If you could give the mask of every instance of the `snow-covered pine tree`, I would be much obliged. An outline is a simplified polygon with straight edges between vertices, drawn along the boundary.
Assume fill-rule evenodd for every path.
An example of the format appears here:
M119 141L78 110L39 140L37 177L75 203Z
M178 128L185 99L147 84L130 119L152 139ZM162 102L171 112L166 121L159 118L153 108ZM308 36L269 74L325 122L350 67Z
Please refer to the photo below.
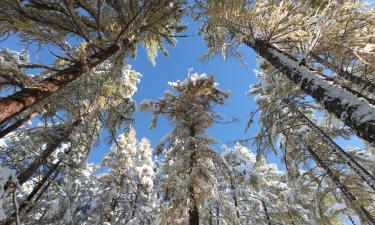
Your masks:
M163 171L164 175L160 189L163 199L163 207L156 223L159 224L182 224L199 225L204 219L199 215L202 215L203 203L214 196L214 189L216 181L215 174L214 165L216 154L210 145L213 141L210 137L205 134L205 130L213 124L216 115L212 110L214 104L223 104L228 95L227 93L218 89L214 77L204 75L193 74L183 81L170 82L169 84L176 92L166 91L164 96L159 101L144 101L141 105L141 110L147 112L153 113L155 117L152 125L156 125L156 117L159 115L165 115L174 123L174 129L160 144L156 151L162 153L164 144L168 143L165 153L165 162L163 166Z
M340 119L360 137L372 144L375 144L375 108L373 104L373 99L368 92L359 93L340 83L335 81L318 71L308 55L315 50L324 57L334 56L332 60L339 60L346 56L348 51L352 52L350 56L341 67L349 67L359 61L360 72L356 72L355 76L361 76L365 74L373 73L373 66L367 65L369 60L373 58L373 53L369 50L373 44L372 36L375 25L370 18L374 18L374 10L360 1L349 2L345 1L289 1L285 0L277 1L254 1L248 0L222 1L205 1L197 0L197 5L201 10L197 12L197 17L205 20L202 31L209 49L209 54L222 54L226 56L239 56L239 46L243 44L251 48L257 53L288 78L305 93L310 95L328 111Z
M21 186L32 177L35 182L34 190L28 195L22 195L21 214L28 204L35 204L34 199L53 174L59 171L59 165L72 160L79 166L87 157L99 136L101 130L108 130L109 140L114 140L119 129L129 124L134 107L131 96L135 93L140 74L131 69L130 65L126 66L117 65L106 61L75 81L58 91L58 95L51 96L45 100L45 110L38 125L30 125L7 135L5 141L8 145L2 148L5 154L2 164L7 165L19 171L17 177ZM64 176L60 171L59 176Z
M129 224L152 224L155 218L155 213L156 207L153 196L153 186L154 174L152 158L152 150L147 139L143 138L140 142L136 138L136 134L134 128L130 127L126 132L120 135L115 143L110 150L105 156L101 164L100 170L107 170L97 175L98 183L96 197L95 196L87 220L85 224Z
M6 37L10 34L15 34L20 37L20 41L27 45L32 43L44 48L54 48L50 55L56 62L48 65L42 63L23 65L26 70L31 68L45 70L49 73L48 77L38 82L31 88L23 88L17 92L0 100L0 125L4 124L57 91L81 76L106 60L118 59L122 62L130 55L135 55L138 44L144 45L147 50L150 60L153 61L159 49L165 53L167 52L163 46L164 41L173 45L175 40L171 35L184 30L186 26L182 26L180 21L185 11L184 6L187 0L160 0L114 1L104 2L72 0L68 1L61 0L37 1L28 0L26 1L4 0L0 6L0 38ZM20 70L12 71L12 76ZM30 73L25 76L30 78Z
M290 180L294 180L299 168L309 171L317 177L326 174L328 179L322 179L323 183L333 183L334 187L331 193L335 193L336 188L341 195L342 200L337 200L340 202L346 202L348 208L352 210L360 216L363 221L373 223L373 218L371 214L374 197L374 193L371 187L373 176L371 166L355 151L346 151L336 144L332 138L341 136L348 139L351 134L339 121L323 111L323 115L314 119L315 112L319 112L320 109L315 104L311 104L304 94L289 81L284 79L282 74L271 67L264 60L259 60L260 71L257 71L257 75L260 79L260 83L252 87L251 93L255 96L258 107L260 123L262 127L256 141L262 144L262 148L268 147L278 153L277 149L281 150L283 154L282 158L285 164Z
M333 210L330 212L327 211L322 215L317 214L315 208L318 201L321 209L328 209L330 202L318 197L330 188L328 186L318 188L318 184L312 184L308 173L304 173L300 170L301 175L292 180L287 178L285 172L280 171L275 164L267 163L263 156L254 154L247 148L237 143L233 148L225 148L223 155L224 160L231 170L233 175L231 183L223 183L220 185L226 185L224 189L229 196L232 196L236 203L234 205L240 213L241 220L241 224L321 224L333 224L338 223L338 213Z

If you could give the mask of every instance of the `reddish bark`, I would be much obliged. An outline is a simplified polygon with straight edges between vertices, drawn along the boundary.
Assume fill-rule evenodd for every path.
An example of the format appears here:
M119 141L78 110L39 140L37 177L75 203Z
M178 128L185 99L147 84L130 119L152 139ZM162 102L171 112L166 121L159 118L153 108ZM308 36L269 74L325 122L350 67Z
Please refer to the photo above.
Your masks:
M86 60L86 62L78 62L67 68L58 72L54 75L40 82L37 88L33 88L25 89L10 96L1 99L0 102L0 125L3 124L13 118L20 113L24 111L36 103L49 96L64 86L80 77L81 75L90 70L107 59L112 56L122 48L130 43L130 39L126 39L120 44L116 44L109 47L93 55Z

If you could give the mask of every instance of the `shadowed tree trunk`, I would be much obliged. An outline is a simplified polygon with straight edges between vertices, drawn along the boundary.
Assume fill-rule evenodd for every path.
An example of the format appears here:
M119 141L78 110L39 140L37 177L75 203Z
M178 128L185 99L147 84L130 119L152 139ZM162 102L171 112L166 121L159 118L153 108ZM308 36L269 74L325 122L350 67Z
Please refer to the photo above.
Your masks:
M70 125L68 129L64 131L63 132L54 142L48 144L46 148L28 167L17 176L18 181L20 185L21 185L28 180L43 163L45 163L48 158L61 144L62 143L68 139L72 132L74 128L76 128L83 121L80 119L78 119Z
M268 212L268 208L267 210L266 204L264 200L261 200L261 202L265 215L267 222L268 225L272 225L269 213Z
M23 125L24 124L28 121L34 116L38 113L32 112L23 117L12 124L0 131L0 138L2 138L8 134L12 132Z
M189 210L189 225L199 225L199 215L198 206L196 200L195 192L194 190L194 186L190 186L189 189L190 198L193 203L192 207ZM191 172L196 163L196 159L195 154L196 156L195 150L195 146L191 146L191 152L192 150L190 162L191 164ZM195 137L195 128L194 124L190 126L190 137Z
M333 114L356 132L357 135L375 146L375 107L365 100L347 91L338 85L333 84L318 74L300 65L300 63L293 59L263 40L257 40L251 41L245 40L244 44L254 49L256 53L265 59L273 66L285 75L306 93L312 96L317 101L321 103L327 111Z
M49 179L50 177L57 169L62 161L59 161L53 165L47 172L43 177L41 181L36 185L32 191L26 198L19 207L18 212L19 213L21 213L26 207L26 213L28 213L33 209L35 205L29 205L30 201L39 193L38 197L36 198L34 202L37 202L40 198L46 191L50 185L51 184L51 180L54 180L58 174L57 172L50 180ZM9 225L13 223L16 218L16 216L14 212L13 214L9 216L6 220L2 222L2 225ZM46 186L45 183L49 180L49 182ZM42 189L43 185L45 187Z
M236 215L238 219L238 221L242 221L240 219L240 216L238 208L238 201L237 196L235 190L235 180L233 178L232 170L230 170L229 173L230 178L230 182L233 198L234 205L236 210Z

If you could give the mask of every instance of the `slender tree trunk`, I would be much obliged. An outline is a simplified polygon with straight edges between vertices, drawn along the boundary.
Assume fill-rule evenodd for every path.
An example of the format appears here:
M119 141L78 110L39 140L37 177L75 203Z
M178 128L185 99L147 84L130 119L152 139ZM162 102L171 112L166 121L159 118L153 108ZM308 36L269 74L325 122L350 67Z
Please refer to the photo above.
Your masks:
M39 102L54 93L61 88L80 77L83 74L87 72L107 59L112 56L120 50L128 45L132 40L131 38L125 40L119 44L115 44L89 57L86 62L78 62L69 67L58 72L54 75L50 77L45 79L39 83L38 87L34 88L25 89L10 96L0 99L0 107L1 111L0 116L0 125L1 125L13 118L17 115L24 111L36 103Z
M325 142L329 145L334 153L339 157L344 160L344 161L349 167L351 169L368 184L368 186L374 190L375 192L375 180L374 176L363 167L351 156L331 139L332 138L317 126L307 117L292 104L288 104L301 118L303 120L308 124L309 124L309 127L313 129L316 133L320 135Z
M261 200L262 205L265 215L267 222L268 225L272 225L272 224L269 213L268 212L268 208L267 210L266 204L264 200Z
M51 168L48 171L43 177L42 179L33 190L27 197L20 207L19 210L21 211L26 205L27 207L28 202L30 202L33 198L41 189L50 177L56 170L59 166L61 162L61 161L56 162L58 163L53 164Z
M212 205L210 202L210 205L209 218L210 216L209 221L209 225L213 225L213 216L212 209Z
M357 225L354 220L349 214L350 213L346 213L345 215L353 225Z
M190 199L193 203L193 204L189 210L189 225L199 225L199 218L198 203L196 202L196 198L193 183L189 188ZM190 165L191 171L193 168L196 164L196 159L195 146L191 146L191 154ZM195 137L195 128L194 124L190 126L190 137Z
M28 121L34 116L38 113L32 112L18 120L12 124L0 131L0 138L2 138L8 134L12 132L24 124Z
M234 204L234 205L236 209L236 215L238 219L238 222L242 221L240 219L240 214L238 208L238 203L237 196L235 190L235 182L233 178L232 170L229 171L230 175L230 182L232 193Z
M344 70L325 60L315 53L310 53L310 54L314 60L315 60L319 63L337 74L337 76L344 78L344 79L353 83L363 90L367 91L371 93L375 93L375 85L371 83L371 82L364 79L362 77L356 76L347 71Z
M324 162L316 153L313 149L308 146L305 146L309 153L321 168L325 169L324 170L330 178L340 190L345 197L350 201L348 202L354 202L358 200L358 198L352 194L349 190L340 180L334 173ZM375 220L367 210L362 206L358 206L356 211L358 212L360 217L368 223L368 224L373 225L375 224Z
M357 135L375 146L375 107L365 100L358 97L352 93L347 91L339 86L331 83L318 74L302 66L295 60L289 57L285 54L268 43L262 40L256 40L254 41L244 41L244 44L252 48L262 57L277 69L284 74L306 93L312 96L317 101L321 103L328 112L332 113L355 131Z
M60 164L60 161L59 161L53 165L43 177L42 179L33 190L26 198L24 202L19 206L18 213L21 213L27 206L26 213L29 213L34 206L32 204L29 208L28 205L28 204L34 197L42 188L54 171L56 171L56 170ZM2 221L1 225L9 225L13 223L16 218L16 214L14 213L9 216L8 216L6 220ZM46 185L40 193L39 196L40 196L46 191L49 186L50 185ZM36 202L40 199L38 198L34 201ZM52 178L53 179L55 178L57 174Z
M29 166L17 176L18 181L20 185L21 185L29 179L35 172L39 167L41 165L46 162L47 159L61 144L63 142L69 137L75 127L76 127L80 124L82 120L78 119L70 125L70 127L56 140L52 143L48 144L46 148Z
M216 202L216 219L217 225L220 225L219 217L220 215L220 211L218 202Z

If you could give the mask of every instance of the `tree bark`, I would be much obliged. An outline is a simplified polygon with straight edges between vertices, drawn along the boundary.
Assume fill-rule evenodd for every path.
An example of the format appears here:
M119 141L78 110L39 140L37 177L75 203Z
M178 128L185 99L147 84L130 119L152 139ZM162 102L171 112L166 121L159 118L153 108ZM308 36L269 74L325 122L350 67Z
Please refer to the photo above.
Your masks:
M241 221L240 219L240 215L238 207L238 201L237 196L235 190L235 182L233 176L233 172L231 169L229 172L230 179L230 183L233 197L234 205L236 209L236 215L238 219L239 223Z
M349 190L340 180L334 173L324 162L316 153L313 149L308 146L305 146L307 150L320 167L324 169L324 170L330 178L340 190L345 197L351 202L357 201L358 199L357 197L352 194ZM357 209L359 216L365 220L368 224L373 225L375 224L375 220L367 210L362 206L358 206Z
M30 202L34 197L41 189L47 181L49 178L56 170L59 166L61 162L62 161L58 161L58 162L52 165L52 166L43 177L42 179L33 190L27 197L20 207L19 208L20 212L26 205L27 207L28 202Z
M39 167L41 165L46 162L47 159L61 144L63 142L69 137L75 127L79 126L79 124L83 121L80 119L78 119L70 125L70 127L56 140L52 143L49 143L46 148L29 166L17 176L18 181L20 185L21 185L29 179L35 172Z
M189 225L199 225L199 215L198 206L196 201L194 188L193 183L189 188L189 190L190 198L193 203L192 207L189 210ZM191 152L192 150L190 162L192 164L190 165L191 171L195 164L196 164L195 161L196 161L195 156L195 146L191 146ZM190 137L195 137L195 128L194 124L190 126Z
M62 161L59 161L53 165L43 177L42 179L33 190L26 198L24 202L20 205L18 210L20 214L27 206L26 213L29 213L34 206L29 206L28 208L28 204L34 197L42 188L52 174L57 169L61 162ZM9 225L13 223L16 216L14 212L13 214L7 217L7 219L2 222L2 225ZM36 202L38 201L40 197L48 188L51 183L48 183L39 194L38 198L34 201ZM57 172L56 174L52 179L52 180L57 176Z
M18 120L11 125L0 131L0 138L2 138L8 134L12 132L24 124L28 121L35 115L38 113L33 112L31 113L30 113Z
M1 125L13 118L17 115L24 111L36 103L39 102L54 93L61 88L80 77L83 74L89 71L93 68L101 63L105 60L112 56L121 49L129 44L133 40L129 38L124 40L121 44L115 44L91 56L84 62L78 62L67 68L58 72L54 75L50 77L45 79L39 83L38 87L25 89L14 94L10 96L0 99L0 107L1 111L0 116L0 125Z
M333 84L318 74L300 65L299 63L268 43L262 40L246 41L245 39L244 44L254 49L256 53L268 61L268 62L285 75L306 93L312 96L317 101L321 103L327 111L334 114L337 118L341 119L344 123L355 131L357 135L375 146L375 107L365 100L347 91L338 85Z

